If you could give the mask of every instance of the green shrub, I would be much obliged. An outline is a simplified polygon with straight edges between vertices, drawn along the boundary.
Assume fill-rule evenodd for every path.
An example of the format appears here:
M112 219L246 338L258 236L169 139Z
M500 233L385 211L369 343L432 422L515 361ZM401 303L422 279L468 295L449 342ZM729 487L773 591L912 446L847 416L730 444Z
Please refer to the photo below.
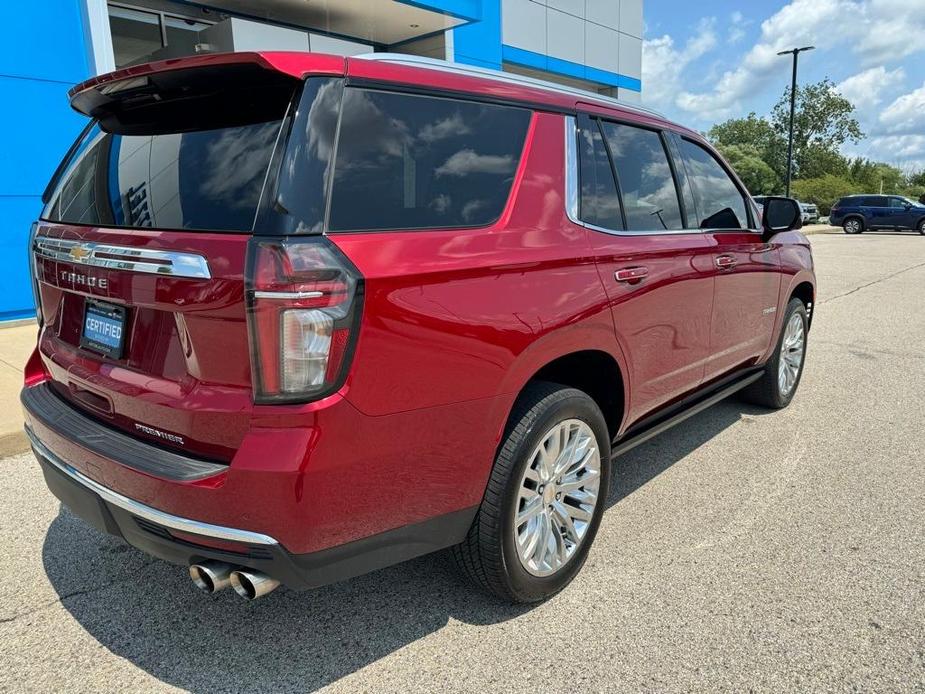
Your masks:
M803 202L811 202L817 205L820 215L825 216L829 215L831 208L837 200L843 196L871 191L861 190L857 183L845 177L829 174L817 178L803 179L792 181L792 195Z

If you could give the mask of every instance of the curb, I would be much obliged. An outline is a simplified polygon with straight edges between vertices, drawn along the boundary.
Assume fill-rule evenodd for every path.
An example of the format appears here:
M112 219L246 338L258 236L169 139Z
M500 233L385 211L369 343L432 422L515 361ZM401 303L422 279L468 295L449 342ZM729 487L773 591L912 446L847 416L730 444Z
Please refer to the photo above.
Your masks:
M24 430L5 434L0 434L0 459L5 458L26 452L31 448L27 437Z

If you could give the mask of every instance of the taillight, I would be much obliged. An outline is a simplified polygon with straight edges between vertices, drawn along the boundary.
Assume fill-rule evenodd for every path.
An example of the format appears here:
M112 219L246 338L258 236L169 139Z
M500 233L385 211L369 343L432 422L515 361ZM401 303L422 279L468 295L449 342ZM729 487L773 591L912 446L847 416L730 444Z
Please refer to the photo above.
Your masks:
M320 236L273 239L253 238L249 243L247 273L247 302L255 402L303 402L323 397L342 386L359 324L362 298L362 278L356 269L330 241Z

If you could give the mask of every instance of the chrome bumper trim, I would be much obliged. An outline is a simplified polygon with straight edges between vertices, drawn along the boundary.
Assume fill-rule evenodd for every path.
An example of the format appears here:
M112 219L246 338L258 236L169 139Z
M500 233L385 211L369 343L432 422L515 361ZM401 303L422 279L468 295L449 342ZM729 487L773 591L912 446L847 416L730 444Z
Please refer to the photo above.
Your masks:
M264 534L216 525L169 514L131 499L104 486L84 475L62 459L39 440L31 429L27 426L25 430L35 453L57 468L75 482L98 495L104 500L136 516L170 529L216 539L253 545L274 546L280 544L273 538Z

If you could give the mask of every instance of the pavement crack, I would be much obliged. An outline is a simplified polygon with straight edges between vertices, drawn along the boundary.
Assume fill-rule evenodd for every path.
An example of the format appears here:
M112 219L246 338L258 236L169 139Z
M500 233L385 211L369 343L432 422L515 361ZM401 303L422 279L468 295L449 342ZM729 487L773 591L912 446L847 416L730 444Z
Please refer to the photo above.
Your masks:
M846 292L827 298L817 303L821 304L825 304L852 294L876 284L881 283L894 278L904 273L921 267L925 267L925 261L903 269L891 274L856 287Z

